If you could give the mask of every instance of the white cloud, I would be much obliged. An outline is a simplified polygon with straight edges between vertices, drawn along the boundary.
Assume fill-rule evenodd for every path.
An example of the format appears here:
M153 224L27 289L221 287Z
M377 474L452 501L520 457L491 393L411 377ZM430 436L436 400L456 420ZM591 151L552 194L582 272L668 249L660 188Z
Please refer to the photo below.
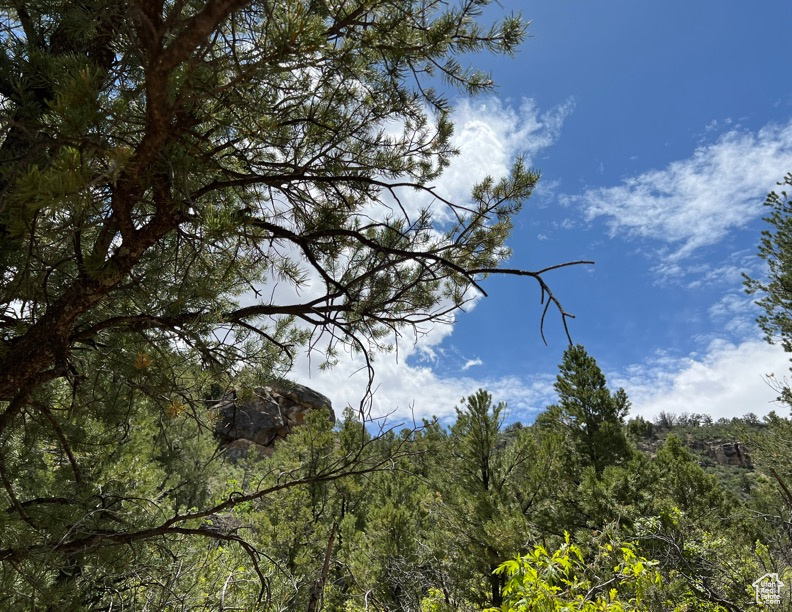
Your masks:
M545 112L541 112L532 99L522 98L519 107L511 106L494 97L462 101L455 107L452 117L455 127L452 143L460 151L440 178L437 185L439 194L453 201L463 202L469 199L472 186L489 176L496 179L507 175L517 154L522 154L529 166L535 164L537 156L557 140L564 120L573 111L573 103L568 101Z
M674 261L662 260L651 268L656 277L655 285L664 286L674 285L692 289L721 286L737 287L743 285L743 273L753 277L761 277L764 273L764 263L756 256L755 249L734 252L714 263L710 261Z
M502 102L498 97L491 96L472 99L464 99L455 106L451 116L454 126L451 143L459 152L437 180L429 186L438 197L464 206L470 199L472 187L488 176L498 179L507 175L517 155L522 154L529 168L535 163L537 157L557 140L565 118L572 112L574 105L571 99L543 113L538 109L534 100L524 97L517 106ZM399 203L385 193L384 200L395 211L404 210L412 219L422 210L430 208L435 220L445 221L453 218L452 212L429 192L404 189L398 191ZM382 207L378 204L364 211L375 219L384 217ZM552 182L544 183L540 181L537 192L546 196L556 186ZM401 126L395 124L388 126L394 137L400 136Z
M709 308L708 312L712 320L721 327L736 337L748 338L756 335L756 318L759 312L755 304L754 298L748 296L744 293L731 292L726 294L717 302Z
M788 409L774 402L778 394L767 384L766 377L772 374L777 379L783 378L789 371L789 358L782 349L756 339L752 339L736 344L720 340L712 341L704 355L693 354L687 357L676 359L662 353L646 363L629 367L623 376L610 376L614 386L623 386L634 404L630 415L652 419L662 411L676 414L687 413L704 413L716 418L742 416L750 412L763 415L773 410L783 413Z
M473 393L479 386L475 380L465 377L443 379L428 366L407 364L402 354L398 360L395 354L377 354L373 364L376 374L373 400L370 413L372 417L389 416L389 420L395 422L410 421L413 417L418 421L425 417L437 416L443 418L451 416L462 397ZM314 368L308 368L305 362L299 363L292 374L297 380L327 395L332 401L337 415L347 406L357 409L364 394L367 381L367 372L364 367L364 360L359 356L345 355L332 370L320 371Z
M485 380L484 388L491 392L495 401L507 401L509 408L510 416L516 420L521 419L531 423L537 414L551 404L557 401L557 395L554 389L555 376L544 374L546 375L536 375L529 378L523 377L510 376L491 380Z
M690 158L673 162L661 170L654 170L626 179L619 186L593 189L581 195L565 197L566 203L581 204L589 220L606 217L612 235L624 232L631 235L661 241L670 245L661 253L666 261L675 262L688 256L701 247L717 243L732 229L742 227L763 213L762 200L792 166L792 121L784 125L768 125L756 134L735 129L723 134L716 142L698 147Z
M473 359L467 360L460 370L465 371L473 367L483 365L483 361L478 358Z
M535 415L555 400L552 376L539 376L529 380L512 376L495 378L486 376L440 376L431 367L406 363L402 356L398 360L394 354L377 355L374 364L376 374L375 389L370 415L375 418L387 416L390 423L408 423L435 416L447 422L455 415L454 408L460 405L462 398L471 395L481 387L492 393L494 403L503 401L508 404L510 416L516 420L532 421ZM363 362L359 355L341 359L335 369L320 371L314 368L309 370L305 361L300 360L293 374L297 381L319 391L331 399L337 415L348 405L357 410L367 382L367 372L362 368Z
M446 356L439 345L453 332L454 320L428 327L422 336L400 338L398 354L374 354L375 390L371 411L372 416L390 415L393 420L436 416L450 418L462 398L483 387L491 392L495 401L507 401L514 415L540 410L551 401L552 383L542 378L527 383L512 377L499 379L466 376L442 377L434 370ZM544 113L540 112L533 101L525 99L517 109L492 97L474 102L464 101L458 105L452 117L455 123L454 144L460 151L435 186L439 195L458 202L467 202L474 184L489 175L496 179L506 175L516 155L523 154L529 166L540 153L557 139L564 118L571 112L572 104L567 103ZM332 400L338 415L345 406L358 407L366 389L367 373L362 355L342 352L335 367L329 370L319 370L318 366L323 360L320 355L299 357L291 374L296 380L325 394ZM428 204L424 195L414 192L405 206L409 214ZM481 364L481 360L465 358L462 372ZM466 311L475 306L475 300L465 306ZM442 208L438 207L432 211L442 216ZM373 216L380 213L372 210L367 212Z

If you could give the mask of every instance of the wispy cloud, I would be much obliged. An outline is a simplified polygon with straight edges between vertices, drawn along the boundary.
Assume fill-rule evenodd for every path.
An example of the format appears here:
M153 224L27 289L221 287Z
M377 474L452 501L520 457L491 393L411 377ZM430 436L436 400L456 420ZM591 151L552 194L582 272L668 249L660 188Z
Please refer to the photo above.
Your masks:
M744 226L763 213L761 204L765 196L792 167L792 121L783 125L769 125L754 134L735 128L723 134L713 143L697 147L690 158L672 162L665 169L649 171L624 180L621 185L592 189L580 195L565 197L565 202L582 206L588 219L605 218L613 236L621 233L656 240L667 245L661 254L666 262L678 262L702 247L719 242L732 229Z
M464 365L461 368L462 371L466 371L472 367L479 366L483 365L483 361L478 358L474 358L476 359L471 359L466 361Z
M733 337L746 338L756 335L756 326L755 319L759 313L754 298L750 297L743 293L728 292L721 299L710 307L708 312L712 320L721 327L729 332Z
M728 255L715 263L711 261L676 261L660 260L651 270L656 278L656 284L662 286L672 285L679 286L689 289L697 289L721 286L738 287L743 284L743 273L753 277L760 277L763 273L763 263L757 256L753 249L736 251Z

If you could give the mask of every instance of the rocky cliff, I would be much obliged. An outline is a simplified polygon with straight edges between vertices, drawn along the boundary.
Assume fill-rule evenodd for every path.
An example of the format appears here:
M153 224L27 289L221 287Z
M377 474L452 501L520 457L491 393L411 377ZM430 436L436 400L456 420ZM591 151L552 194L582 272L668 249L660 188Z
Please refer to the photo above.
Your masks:
M276 442L286 437L296 427L303 423L307 414L313 410L326 410L329 418L334 422L335 418L330 400L325 396L307 387L294 383L283 382L255 388L249 391L231 392L216 403L217 420L215 424L215 433L230 460L236 460L247 455L252 451L261 456L270 456Z

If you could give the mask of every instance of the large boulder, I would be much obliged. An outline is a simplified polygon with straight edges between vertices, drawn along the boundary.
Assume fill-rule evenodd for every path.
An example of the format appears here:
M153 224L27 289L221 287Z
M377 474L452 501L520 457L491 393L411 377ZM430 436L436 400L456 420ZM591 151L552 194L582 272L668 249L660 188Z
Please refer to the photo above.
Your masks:
M255 388L248 392L231 392L216 403L217 419L215 426L215 433L230 459L235 460L247 455L254 449L260 456L269 456L277 440L287 437L293 429L303 423L307 414L313 410L325 410L331 422L335 422L331 401L325 396L307 387L294 383L283 382Z

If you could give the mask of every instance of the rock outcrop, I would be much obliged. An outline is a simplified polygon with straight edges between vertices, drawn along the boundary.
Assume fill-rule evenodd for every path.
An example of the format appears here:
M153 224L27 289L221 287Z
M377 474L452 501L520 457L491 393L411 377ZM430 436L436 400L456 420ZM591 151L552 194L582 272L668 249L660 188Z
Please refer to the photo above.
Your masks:
M733 440L715 439L709 440L694 440L688 442L689 448L700 455L708 458L712 463L723 466L731 466L749 469L753 469L753 466L749 452L741 443Z
M248 455L251 451L256 452L261 456L268 456L273 453L275 442L288 436L294 428L302 424L307 414L313 410L325 410L333 423L335 419L330 399L307 387L294 383L283 382L255 388L250 392L230 393L216 403L217 419L215 426L215 433L230 459L235 460Z
M710 454L718 464L748 468L752 467L750 456L746 453L744 448L737 442L727 442L710 446Z

